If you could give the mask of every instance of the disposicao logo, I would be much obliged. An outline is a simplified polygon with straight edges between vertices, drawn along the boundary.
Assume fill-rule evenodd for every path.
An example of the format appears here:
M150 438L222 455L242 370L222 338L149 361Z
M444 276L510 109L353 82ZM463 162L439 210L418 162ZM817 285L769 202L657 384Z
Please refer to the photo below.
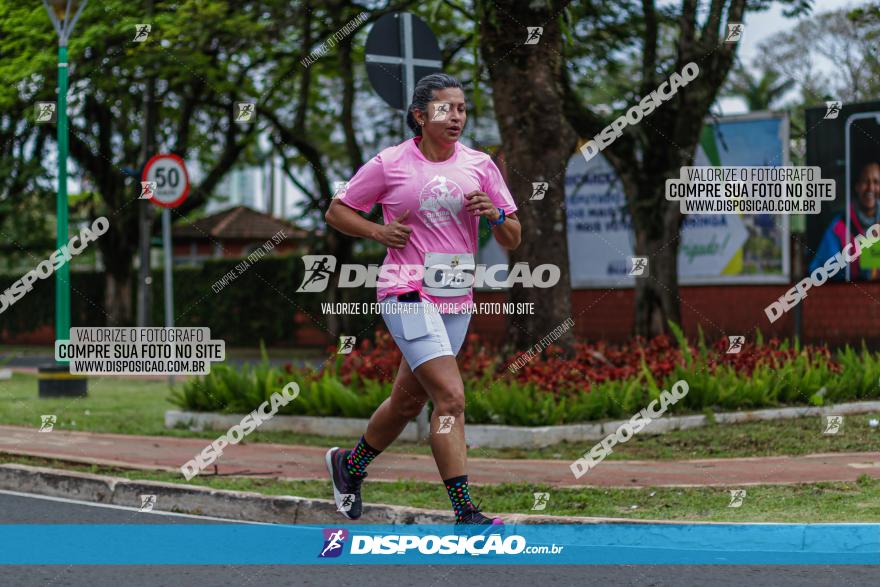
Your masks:
M473 556L494 555L558 555L564 550L564 545L550 544L528 545L525 537L517 534L503 536L503 529L495 530L489 535L481 534L475 535L471 533L448 535L442 533L422 535L401 535L351 534L344 528L323 529L323 546L317 558L339 557L345 549L345 542L349 543L348 554L352 556L359 555L443 555L454 556L469 555Z
M344 529L327 529L323 529L324 541L322 549L319 554L319 558L324 558L339 557L342 553L345 540L348 538L348 531Z

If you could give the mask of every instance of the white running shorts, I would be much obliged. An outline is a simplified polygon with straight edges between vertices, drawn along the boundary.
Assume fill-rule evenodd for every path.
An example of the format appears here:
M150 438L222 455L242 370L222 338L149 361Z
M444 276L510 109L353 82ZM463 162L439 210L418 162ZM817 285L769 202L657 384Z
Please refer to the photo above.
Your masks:
M417 302L399 302L396 296L388 296L380 302L381 313L389 331L392 335L412 371L425 362L437 357L447 355L456 356L464 343L471 315L470 313L439 313L434 306L425 300Z

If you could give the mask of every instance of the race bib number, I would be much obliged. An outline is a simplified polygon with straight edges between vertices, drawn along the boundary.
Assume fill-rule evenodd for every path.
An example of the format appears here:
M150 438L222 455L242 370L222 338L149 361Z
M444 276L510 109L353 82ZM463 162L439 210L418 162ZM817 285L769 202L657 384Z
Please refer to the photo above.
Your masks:
M423 279L423 291L431 295L441 297L454 297L467 295L474 283L475 263L473 255L469 253L434 253L428 252L425 256Z

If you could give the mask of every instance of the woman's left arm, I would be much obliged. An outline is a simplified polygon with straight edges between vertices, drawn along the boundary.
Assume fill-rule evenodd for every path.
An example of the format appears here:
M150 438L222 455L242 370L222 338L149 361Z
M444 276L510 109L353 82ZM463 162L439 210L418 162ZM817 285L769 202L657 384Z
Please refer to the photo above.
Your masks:
M467 202L466 209L476 216L485 216L489 222L497 242L506 249L511 250L517 248L521 241L521 226L515 214L505 215L504 221L500 224L492 224L500 219L501 213L486 193L478 190L465 195Z

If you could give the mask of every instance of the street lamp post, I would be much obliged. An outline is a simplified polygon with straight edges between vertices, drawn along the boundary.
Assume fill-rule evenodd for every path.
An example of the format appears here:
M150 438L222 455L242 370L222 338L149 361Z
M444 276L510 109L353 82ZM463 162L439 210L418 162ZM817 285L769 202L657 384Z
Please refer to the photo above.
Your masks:
M58 60L57 132L58 152L58 185L56 206L57 212L56 243L58 250L68 243L68 207L67 184L68 128L67 112L68 68L68 55L67 50L68 40L77 21L88 0L77 2L70 0L42 0L59 39ZM56 270L55 325L56 340L68 340L69 336L71 316L70 305L70 278L69 263L65 263ZM70 18L72 6L77 8L75 14Z
M68 133L67 104L68 78L68 40L78 19L88 0L42 0L59 40L58 55L57 137L58 147L58 185L56 205L56 245L59 250L68 243L68 206L67 183ZM87 378L69 375L69 361L59 361L38 369L38 397L87 396ZM56 269L55 322L55 340L66 340L70 338L71 315L70 300L70 271L68 261ZM72 7L76 11L71 18Z

